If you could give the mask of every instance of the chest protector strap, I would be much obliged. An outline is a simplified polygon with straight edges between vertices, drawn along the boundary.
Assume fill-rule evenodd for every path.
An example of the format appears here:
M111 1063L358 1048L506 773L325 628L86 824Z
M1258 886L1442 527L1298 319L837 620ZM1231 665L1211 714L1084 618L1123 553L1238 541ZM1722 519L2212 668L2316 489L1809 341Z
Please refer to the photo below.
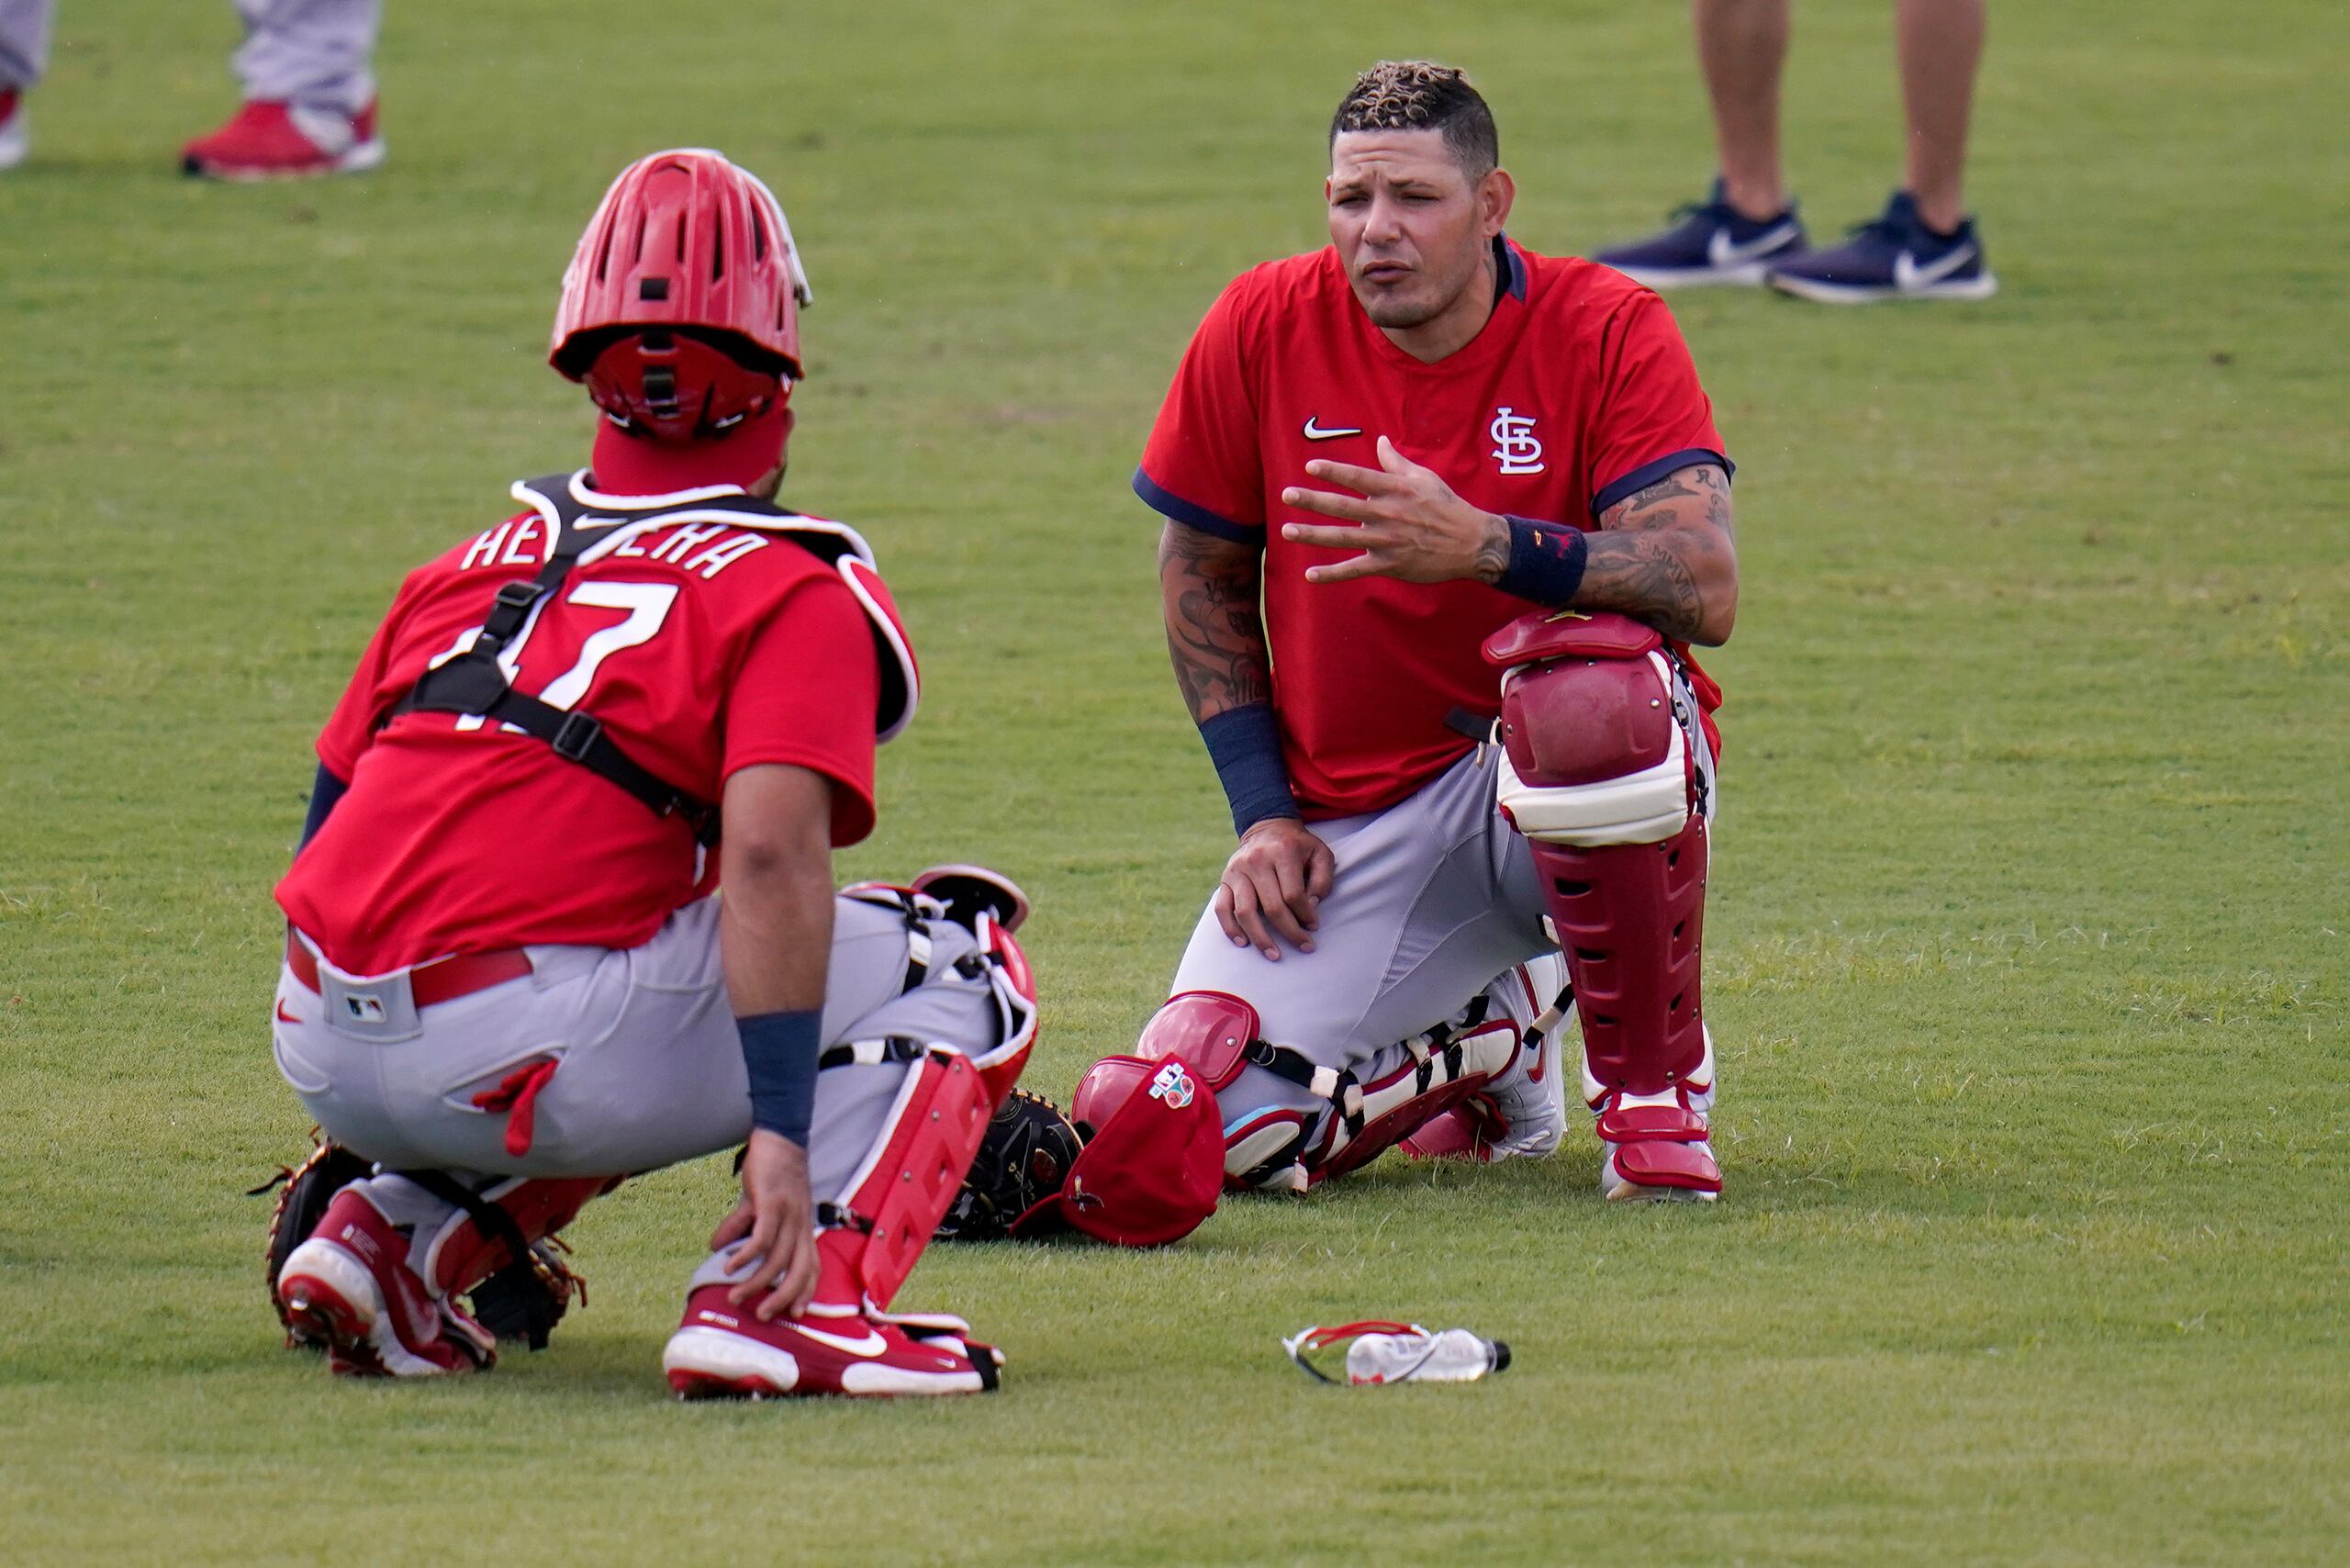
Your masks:
M590 712L557 707L514 689L500 658L544 604L554 596L576 566L653 529L681 521L728 523L790 539L841 572L873 621L882 662L882 711L876 719L882 739L890 738L911 715L915 699L914 666L902 633L868 587L879 583L863 540L842 525L802 516L736 490L696 491L639 505L589 489L584 471L518 482L511 493L541 513L550 540L537 575L501 585L472 646L427 671L391 712L444 711L504 723L547 744L556 754L620 786L660 816L683 815L703 844L719 840L719 808L666 781L628 756Z

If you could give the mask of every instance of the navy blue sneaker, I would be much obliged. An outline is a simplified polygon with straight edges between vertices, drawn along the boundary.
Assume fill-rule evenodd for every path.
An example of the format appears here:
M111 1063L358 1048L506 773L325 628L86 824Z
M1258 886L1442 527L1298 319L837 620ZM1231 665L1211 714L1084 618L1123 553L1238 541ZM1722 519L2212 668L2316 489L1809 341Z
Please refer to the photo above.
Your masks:
M1903 191L1894 194L1882 216L1852 230L1846 243L1773 265L1766 279L1772 288L1818 303L1855 304L1897 298L1986 299L1997 292L1998 284L1987 264L1971 217L1951 234L1937 234L1923 226L1911 194Z
M1646 286L1658 289L1690 285L1761 285L1771 266L1801 254L1808 242L1793 202L1780 214L1759 221L1744 218L1727 202L1722 180L1716 178L1707 201L1677 208L1674 226L1645 240L1595 253L1591 259L1622 272Z

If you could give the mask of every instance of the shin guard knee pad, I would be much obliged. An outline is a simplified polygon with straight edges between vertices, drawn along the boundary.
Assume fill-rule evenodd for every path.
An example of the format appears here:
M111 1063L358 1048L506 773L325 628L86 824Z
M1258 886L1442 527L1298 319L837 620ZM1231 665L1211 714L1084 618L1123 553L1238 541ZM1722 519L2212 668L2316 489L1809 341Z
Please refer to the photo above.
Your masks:
M932 1047L908 1074L871 1149L820 1218L819 1249L823 1267L819 1310L887 1309L959 1191L996 1105L990 1092L971 1059L956 1051Z
M1603 614L1564 621L1528 616L1488 641L1487 658L1505 664L1499 806L1529 842L1577 999L1589 1077L1606 1091L1653 1095L1688 1081L1705 1057L1700 984L1702 920L1707 855L1699 755L1706 743L1684 684L1656 633L1623 616Z

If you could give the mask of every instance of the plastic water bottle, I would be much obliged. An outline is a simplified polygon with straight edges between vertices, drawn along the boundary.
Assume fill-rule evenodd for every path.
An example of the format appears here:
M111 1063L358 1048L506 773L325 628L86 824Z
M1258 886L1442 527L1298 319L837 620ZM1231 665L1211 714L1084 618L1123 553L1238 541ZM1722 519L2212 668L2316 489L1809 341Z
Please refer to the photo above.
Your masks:
M1401 1333L1366 1333L1353 1340L1346 1355L1347 1381L1357 1385L1413 1382L1467 1383L1505 1369L1511 1354L1505 1342L1483 1339L1466 1328L1451 1328L1431 1334L1424 1330Z

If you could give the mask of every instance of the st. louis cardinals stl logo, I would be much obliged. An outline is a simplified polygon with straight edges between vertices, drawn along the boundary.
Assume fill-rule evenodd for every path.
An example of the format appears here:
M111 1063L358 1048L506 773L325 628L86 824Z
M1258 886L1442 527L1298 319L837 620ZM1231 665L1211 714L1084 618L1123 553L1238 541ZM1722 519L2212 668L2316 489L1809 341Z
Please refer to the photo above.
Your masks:
M1164 1101L1169 1109L1181 1110L1192 1103L1195 1094L1195 1085L1180 1062L1170 1062L1165 1064L1154 1077L1147 1091L1148 1097Z
M1533 436L1534 417L1516 415L1510 406L1500 407L1488 430L1495 444L1492 452L1502 476L1539 474L1544 469L1541 442Z

